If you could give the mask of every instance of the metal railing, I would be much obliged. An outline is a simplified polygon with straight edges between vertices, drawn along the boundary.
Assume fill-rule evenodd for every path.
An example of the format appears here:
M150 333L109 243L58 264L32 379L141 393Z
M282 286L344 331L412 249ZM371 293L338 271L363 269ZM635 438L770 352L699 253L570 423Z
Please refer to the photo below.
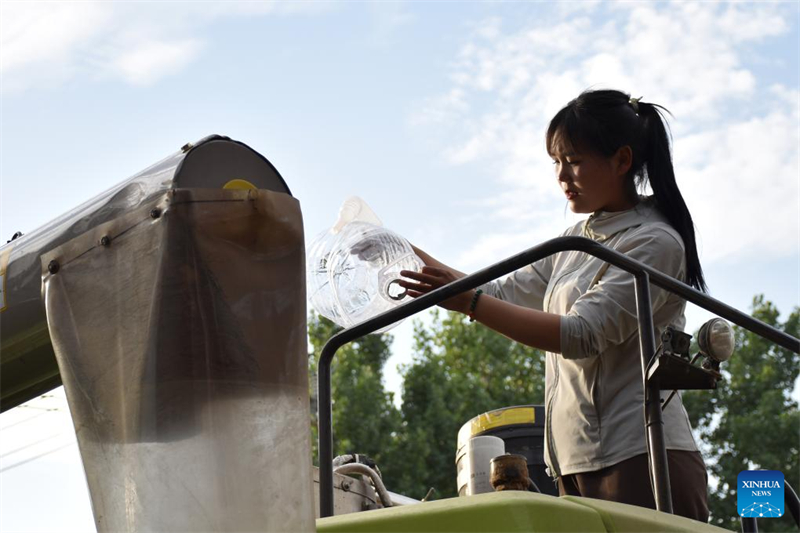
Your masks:
M646 377L647 366L656 352L655 337L651 306L650 283L682 297L688 301L759 335L785 348L800 353L800 340L780 331L681 282L625 255L587 238L579 237L560 237L545 242L449 284L332 336L323 348L318 364L318 420L320 487L320 517L332 516L334 499L331 377L331 364L337 350L345 344L426 309L465 291L470 290L556 253L567 251L581 251L622 269L634 275L643 380L645 384L645 412L647 419L647 437L656 508L661 511L672 513L672 505L659 389L656 383L648 383Z

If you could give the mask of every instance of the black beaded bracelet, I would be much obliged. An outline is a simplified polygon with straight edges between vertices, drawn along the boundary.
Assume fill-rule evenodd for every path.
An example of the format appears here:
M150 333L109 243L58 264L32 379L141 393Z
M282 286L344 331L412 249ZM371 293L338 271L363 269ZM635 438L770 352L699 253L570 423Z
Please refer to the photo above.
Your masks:
M475 317L474 315L478 300L483 291L480 289L478 289L473 296L470 305L468 313L470 323L475 321Z

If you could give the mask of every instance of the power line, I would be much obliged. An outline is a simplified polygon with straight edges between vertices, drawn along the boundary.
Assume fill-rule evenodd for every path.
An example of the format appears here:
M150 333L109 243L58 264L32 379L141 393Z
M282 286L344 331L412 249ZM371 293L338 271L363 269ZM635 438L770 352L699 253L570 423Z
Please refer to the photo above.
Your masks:
M17 407L20 409L28 409L48 411L62 411L64 410L60 407L44 407L36 405L21 405Z
M0 473L4 472L23 465L30 462L50 454L57 452L70 446L76 443L74 442L70 442L58 447L21 461L12 465L5 467L0 469Z
M15 426L19 425L44 415L48 413L50 411L43 411L41 412L26 418L22 420L11 424L2 428L0 428L0 430L4 431Z
M31 402L17 406L14 410L35 410L40 412L32 415L3 427L0 427L0 431L6 430L18 425L23 424L50 412L58 412L63 413L64 411L63 406L47 407L40 406L33 403L36 400L32 400ZM45 395L37 398L37 400L53 398L56 396L52 395Z
M52 439L60 436L64 434L62 431L61 433L57 433L30 443L24 445L10 451L0 454L0 459L41 443Z

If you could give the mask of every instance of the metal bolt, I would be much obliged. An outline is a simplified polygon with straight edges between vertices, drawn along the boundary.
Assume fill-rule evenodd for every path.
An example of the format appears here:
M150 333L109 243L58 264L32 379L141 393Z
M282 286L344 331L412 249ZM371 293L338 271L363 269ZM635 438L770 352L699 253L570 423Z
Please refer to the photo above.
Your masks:
M150 211L150 217L154 219L158 219L161 215L161 210L157 208L155 208Z
M188 152L189 150L193 148L193 146L191 142L187 143L181 147L181 151L184 153Z
M107 236L102 236L99 242L101 244L99 245L106 247L110 245L111 241L111 239Z
M362 502L362 511L378 509L379 507L376 503L375 501L365 498Z
M55 260L51 260L48 265L48 272L52 274L56 274L59 270L60 268L60 264Z

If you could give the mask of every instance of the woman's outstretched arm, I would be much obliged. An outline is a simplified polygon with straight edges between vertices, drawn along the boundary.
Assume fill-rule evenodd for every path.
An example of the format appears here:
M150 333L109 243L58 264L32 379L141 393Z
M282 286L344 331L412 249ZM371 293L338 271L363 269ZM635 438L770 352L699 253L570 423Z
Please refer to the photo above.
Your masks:
M561 316L521 306L483 294L478 299L473 314L475 320L513 340L532 347L556 353L561 353ZM446 266L442 267L433 264L423 267L422 272L402 271L401 275L414 281L401 280L400 285L407 289L410 296L418 297L464 276L465 275ZM446 309L468 314L476 291L472 290L460 294L439 304ZM425 257L419 256L426 262Z

